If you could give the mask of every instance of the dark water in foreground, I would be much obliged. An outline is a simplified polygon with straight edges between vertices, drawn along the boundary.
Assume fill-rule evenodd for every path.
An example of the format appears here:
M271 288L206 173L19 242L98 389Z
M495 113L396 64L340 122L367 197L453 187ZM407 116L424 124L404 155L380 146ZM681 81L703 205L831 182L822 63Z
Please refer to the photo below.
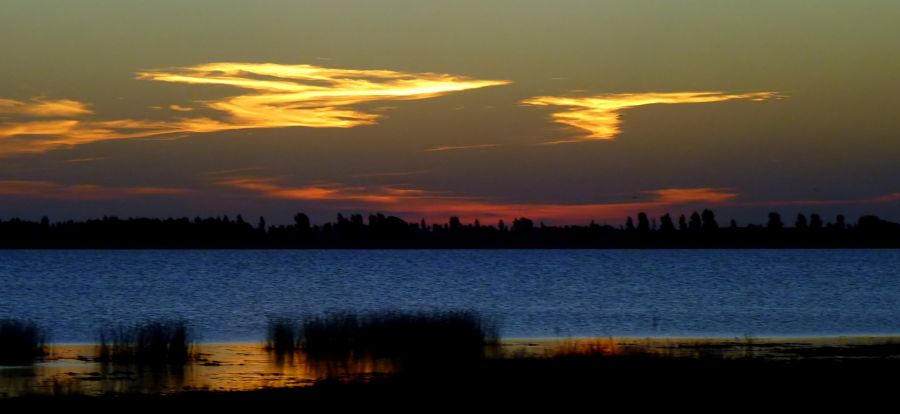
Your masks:
M94 341L96 328L107 322L135 321L143 318L182 317L191 323L202 341L258 341L264 337L266 317L336 310L473 308L498 319L504 337L607 336L746 336L877 334L900 334L900 250L539 250L363 251L0 251L0 317L27 317L49 326L54 342Z

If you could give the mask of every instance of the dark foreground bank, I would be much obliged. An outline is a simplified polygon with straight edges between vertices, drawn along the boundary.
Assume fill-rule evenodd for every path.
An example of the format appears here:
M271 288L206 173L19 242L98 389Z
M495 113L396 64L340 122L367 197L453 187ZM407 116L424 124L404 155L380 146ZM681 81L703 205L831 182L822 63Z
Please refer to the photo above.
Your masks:
M628 404L636 408L695 404L710 405L731 404L730 408L789 402L806 406L827 405L838 401L864 403L891 398L896 388L900 362L895 355L885 356L884 349L872 348L869 356L817 358L813 356L799 360L780 360L768 358L690 358L643 355L610 356L595 354L562 355L551 358L524 357L490 360L464 370L426 373L404 373L361 380L323 380L310 387L270 389L236 392L191 391L168 394L108 394L92 397L76 394L32 395L0 400L1 410L20 409L63 408L68 410L197 409L235 408L308 410L411 409L429 412L455 408L477 409L487 407L571 407L577 404L597 411L613 404Z

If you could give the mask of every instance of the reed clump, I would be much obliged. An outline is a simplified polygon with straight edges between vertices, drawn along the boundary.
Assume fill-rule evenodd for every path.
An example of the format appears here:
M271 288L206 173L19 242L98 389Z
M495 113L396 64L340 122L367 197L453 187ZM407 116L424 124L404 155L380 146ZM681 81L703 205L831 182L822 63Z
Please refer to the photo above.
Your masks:
M399 371L436 371L466 367L478 363L484 359L489 348L498 344L498 332L495 324L475 311L446 311L414 312L389 311L362 313L335 313L305 318L299 325L298 344L310 361L342 361L351 363L363 361L386 362Z
M15 319L0 319L0 365L23 364L29 364L42 357L47 354L46 343L46 333L39 325L31 321Z
M132 325L115 326L101 329L99 337L98 361L108 363L144 365L149 366L186 365L193 357L194 340L191 330L184 321L172 320L157 320L144 322Z
M273 352L277 355L282 356L293 353L300 350L300 323L290 318L282 317L270 318L267 325L267 338L265 347L268 351Z

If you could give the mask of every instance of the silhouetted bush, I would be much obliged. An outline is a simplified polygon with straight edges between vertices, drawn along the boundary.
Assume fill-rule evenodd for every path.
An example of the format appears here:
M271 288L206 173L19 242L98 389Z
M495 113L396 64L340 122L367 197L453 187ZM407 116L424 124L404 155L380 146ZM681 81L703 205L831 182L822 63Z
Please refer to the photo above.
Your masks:
M496 344L498 340L497 326L474 311L414 312L395 312L352 313L338 313L306 318L302 323L300 333L300 343L310 361L332 361L352 363L360 361L387 362L400 371L454 369L472 365L484 359L488 347Z
M98 358L101 362L155 366L172 365L184 365L193 357L193 339L190 330L183 321L150 321L130 326L121 326L105 328L100 331Z
M35 322L13 319L2 319L0 322L0 364L4 365L13 364L27 364L32 362L36 359L46 355L45 342L45 333Z

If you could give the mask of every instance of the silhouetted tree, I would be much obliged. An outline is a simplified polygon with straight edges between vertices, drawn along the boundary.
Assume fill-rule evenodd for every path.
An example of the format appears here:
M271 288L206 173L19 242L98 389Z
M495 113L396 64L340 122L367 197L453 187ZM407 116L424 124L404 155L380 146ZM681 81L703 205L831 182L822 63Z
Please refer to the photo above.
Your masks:
M670 233L675 231L675 227L671 217L668 213L660 217L660 232Z
M807 219L801 212L797 216L795 223L795 228L796 228L800 230L805 230L808 228L808 224Z
M768 221L766 227L771 230L778 230L783 228L783 223L780 214L776 212L770 212L768 215Z
M683 214L679 216L679 230L682 231L687 231L688 227L686 219L684 215Z
M696 232L702 230L702 218L698 212L694 211L690 217L690 221L688 227L690 231Z
M261 233L265 233L266 231L266 222L263 216L260 216L259 219L257 226L257 231Z
M810 219L809 227L814 230L818 230L823 228L823 222L821 218L818 214L811 214Z
M626 221L626 231L633 231L635 230L635 226L632 217L629 216Z
M306 214L302 213L298 213L293 217L295 225L298 231L304 232L309 230L310 226L310 219Z
M644 233L650 232L650 227L648 217L645 212L638 212L638 220L637 231Z
M712 211L708 209L704 209L702 213L702 226L703 230L709 232L717 230L719 227L718 223L716 222L715 215Z
M530 232L534 227L533 221L527 218L521 217L523 218L514 219L512 231L516 232Z

